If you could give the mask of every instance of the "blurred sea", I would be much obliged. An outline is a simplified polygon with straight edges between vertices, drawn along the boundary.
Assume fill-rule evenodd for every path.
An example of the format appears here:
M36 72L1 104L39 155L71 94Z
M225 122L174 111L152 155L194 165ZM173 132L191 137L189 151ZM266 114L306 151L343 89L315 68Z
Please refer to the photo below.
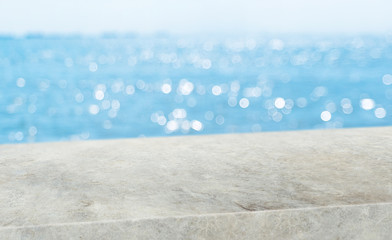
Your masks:
M272 131L305 129L380 126L392 124L392 40L384 36L276 36L264 35L248 37L214 36L179 36L166 34L144 35L131 34L125 35L107 34L98 36L62 36L28 35L22 37L0 36L0 143L140 137L197 134Z

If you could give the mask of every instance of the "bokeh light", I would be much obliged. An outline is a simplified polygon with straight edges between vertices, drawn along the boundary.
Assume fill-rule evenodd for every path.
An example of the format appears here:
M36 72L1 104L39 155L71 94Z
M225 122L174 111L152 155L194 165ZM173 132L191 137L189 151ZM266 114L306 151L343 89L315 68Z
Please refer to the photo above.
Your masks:
M65 36L61 37L33 36L0 38L0 143L95 139L106 138L249 132L392 125L392 78L390 66L392 66L392 46L390 41L382 36L311 37L268 35L217 37L208 36L188 37L168 34L154 35L115 35L109 36Z

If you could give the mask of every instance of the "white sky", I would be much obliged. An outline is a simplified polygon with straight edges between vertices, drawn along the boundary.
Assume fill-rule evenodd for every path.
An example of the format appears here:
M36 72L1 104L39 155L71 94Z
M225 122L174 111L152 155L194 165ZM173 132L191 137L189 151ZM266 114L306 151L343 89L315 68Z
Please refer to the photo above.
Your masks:
M32 32L55 33L90 33L113 32L129 32L150 33L160 31L179 33L221 32L225 33L290 32L313 33L383 33L392 31L392 0L386 0L246 0L142 0L136 1L128 0L0 0L0 33L22 34Z

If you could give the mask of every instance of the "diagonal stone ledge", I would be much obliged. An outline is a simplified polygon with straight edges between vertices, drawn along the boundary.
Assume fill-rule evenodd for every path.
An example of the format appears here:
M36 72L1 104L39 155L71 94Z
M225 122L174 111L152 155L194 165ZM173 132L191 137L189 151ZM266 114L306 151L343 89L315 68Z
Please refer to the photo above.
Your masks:
M37 226L15 227L6 227L0 230L0 239L29 239L33 240L46 239L171 239L218 239L325 239L389 239L392 234L392 202L382 204L372 204L322 207L299 209L273 210L217 214L205 214L190 216L126 220L120 220L96 222L85 222Z
M387 239L392 233L392 127L373 128L216 135L202 136L48 143L10 145L0 145L0 239Z

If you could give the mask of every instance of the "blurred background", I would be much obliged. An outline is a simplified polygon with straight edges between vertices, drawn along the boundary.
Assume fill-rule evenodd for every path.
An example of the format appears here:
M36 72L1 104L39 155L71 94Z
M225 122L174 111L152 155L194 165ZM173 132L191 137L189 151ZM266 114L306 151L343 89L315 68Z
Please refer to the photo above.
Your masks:
M59 1L41 0L34 1L20 0L8 1L0 0L0 143L32 142L204 134L376 126L392 125L392 2L386 0L364 1L321 1L289 0L265 1L248 0L240 1L174 0L162 1L154 0L136 1L114 0Z

